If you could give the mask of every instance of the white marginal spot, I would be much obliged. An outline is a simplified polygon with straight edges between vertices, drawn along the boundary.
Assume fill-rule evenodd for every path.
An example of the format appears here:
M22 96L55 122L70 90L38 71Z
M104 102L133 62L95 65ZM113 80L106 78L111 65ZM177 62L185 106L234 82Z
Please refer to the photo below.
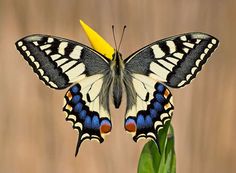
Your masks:
M38 46L39 45L37 41L35 41L32 43L36 46Z
M68 42L61 42L58 48L58 52L62 55L66 54L65 53L65 49L68 45Z
M70 82L73 78L73 80L77 80L75 78L80 76L84 71L85 69L85 65L82 63L81 63L77 65L68 71L67 70L66 74L69 78Z
M201 61L201 59L197 59L195 65L196 63L197 68L198 67Z
M53 38L49 37L47 41L49 43L51 43L55 40Z
M47 49L52 46L50 45L52 44L48 44L40 46L40 49L43 50Z
M19 40L18 45L20 48L23 44L23 42L21 41L20 42Z
M36 60L34 63L37 69L38 67L39 69L40 65Z
M80 46L75 46L73 50L70 54L69 56L74 59L79 59L81 54L81 50L84 49Z
M194 46L194 44L186 42L184 42L183 45L188 46L186 47L193 48Z
M87 133L86 133L82 135L81 138L82 139L89 137L91 136Z
M24 52L27 54L25 55L30 56L30 52L28 50Z
M163 123L166 124L166 122L170 120L170 118L166 118L168 119L165 119Z
M170 53L172 53L176 51L176 46L174 42L172 41L168 41L166 43L167 45L170 49Z
M200 59L203 60L206 54L204 53L203 52L200 56Z
M209 50L208 48L205 48L204 51L205 54L207 54Z
M183 41L187 41L187 37L186 36L182 36L179 38Z
M178 85L178 87L184 86L183 85L187 82L185 80L181 81Z
M47 76L43 76L44 79L48 82L49 82L49 78Z
M73 60L61 66L63 72L67 71L67 70L73 66L73 65L77 63L77 61L73 61Z
M23 46L21 47L23 51L27 50L27 47L25 46Z
M149 136L151 136L155 139L156 139L156 135L155 137L154 133L150 132L146 134L148 135L147 136L151 137Z
M187 48L183 48L184 52L187 53L189 52L189 49Z
M170 116L166 113L162 113L164 114L161 114L160 119L162 120L167 117L168 117Z
M177 52L178 53L174 53L173 56L178 57L176 58L182 59L184 55L184 54Z
M186 77L187 82L188 81L192 75L190 74L189 73Z
M45 72L41 69L38 69L39 72L42 77L44 73Z
M156 121L154 124L155 130L157 127L158 126L162 126L163 125L161 121Z
M71 120L76 121L76 116L72 114L69 114L67 118Z
M174 65L162 59L158 60L158 62L167 68L171 71L172 71L172 70L174 66Z
M194 74L197 69L197 67L193 67L191 70L191 73Z
M78 122L77 121L74 125L74 127L78 127L78 128L82 129L83 127L82 123Z
M35 60L33 56L29 56L30 59L33 63Z
M155 45L151 47L153 50L155 57L156 58L160 58L164 56L165 54L164 50L163 52L162 49L158 46L160 45Z
M208 44L208 47L209 49L212 48L213 44Z
M160 76L164 79L166 80L167 76L169 73L170 72L166 69L162 67L158 64L154 62L153 61L150 65L150 70L159 76Z
M211 43L212 42L214 44L216 44L217 40L216 42L216 39L212 39Z
M52 87L57 88L57 86L54 82L50 81L49 83Z
M61 55L59 54L53 54L55 55L51 55L51 59L54 61L61 57Z

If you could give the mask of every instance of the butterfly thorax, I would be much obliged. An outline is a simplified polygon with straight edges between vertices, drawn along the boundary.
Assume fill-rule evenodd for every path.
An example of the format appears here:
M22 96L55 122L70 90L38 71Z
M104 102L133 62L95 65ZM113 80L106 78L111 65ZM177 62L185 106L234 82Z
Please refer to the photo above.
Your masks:
M122 94L122 85L123 77L124 67L124 63L122 57L122 55L117 51L115 51L114 55L113 53L113 58L111 64L111 68L113 80L112 87L113 91L113 100L115 107L115 108L119 108L120 104L121 104Z

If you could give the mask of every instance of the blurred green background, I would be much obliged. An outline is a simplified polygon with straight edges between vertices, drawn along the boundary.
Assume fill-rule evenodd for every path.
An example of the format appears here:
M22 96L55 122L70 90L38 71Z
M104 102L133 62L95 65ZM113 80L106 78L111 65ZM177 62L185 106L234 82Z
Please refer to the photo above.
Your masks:
M177 173L234 173L236 169L236 128L235 81L236 69L235 45L236 37L236 0L200 0L196 1L184 0L134 0L43 0L39 1L33 0L0 0L0 100L0 173L92 173L118 173L122 172L135 173L137 169L139 155L143 146L146 141L142 141L137 144L133 142L132 137L125 132L123 127L125 99L120 110L116 110L111 105L112 111L113 130L102 145L95 142L87 141L83 143L77 158L73 157L78 136L69 123L64 120L65 116L62 111L63 99L66 90L58 91L49 89L39 80L22 57L16 50L14 43L24 36L31 34L38 33L55 35L75 40L90 45L79 23L79 19L83 20L98 32L110 43L114 45L111 29L111 24L115 25L117 39L121 35L122 25L127 25L121 51L125 57L147 44L162 38L181 33L193 31L205 32L215 36L220 40L220 45L206 66L194 81L183 89L173 90L175 105L173 124L175 131L177 162Z

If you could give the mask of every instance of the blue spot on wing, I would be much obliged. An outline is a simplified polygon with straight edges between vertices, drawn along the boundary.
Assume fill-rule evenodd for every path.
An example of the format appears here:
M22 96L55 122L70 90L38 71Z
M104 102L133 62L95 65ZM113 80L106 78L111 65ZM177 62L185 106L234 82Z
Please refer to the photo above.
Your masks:
M155 110L158 112L162 112L163 110L163 105L162 105L158 102L154 102L153 107L154 105Z
M77 104L81 99L81 98L79 95L75 95L72 99L71 101L73 104Z
M75 85L71 87L71 90L72 94L77 94L79 91L80 90L78 85Z
M157 92L162 93L165 91L165 86L163 84L159 83L157 83L155 89L156 87Z
M99 123L99 119L98 116L94 115L96 116L93 116L92 121L92 129L99 129L100 125Z
M154 109L150 109L150 115L152 118L156 118L157 114L157 111Z
M86 116L84 123L84 127L87 128L89 128L90 129L92 125L91 117L90 116Z
M79 103L75 105L74 110L76 113L80 113L82 109L83 106L82 103Z
M84 110L82 110L79 115L80 119L84 120L86 116L86 111Z
M152 127L153 123L151 116L147 115L145 118L145 124L147 128L148 128Z
M137 121L137 128L140 129L145 128L145 124L144 117L141 113L139 116L138 114Z
M161 103L164 103L166 99L164 98L162 94L157 93L155 96L156 100Z

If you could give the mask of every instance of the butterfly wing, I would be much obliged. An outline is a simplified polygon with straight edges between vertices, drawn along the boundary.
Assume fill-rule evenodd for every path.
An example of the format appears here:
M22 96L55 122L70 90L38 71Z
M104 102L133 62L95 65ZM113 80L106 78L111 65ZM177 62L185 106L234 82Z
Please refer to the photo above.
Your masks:
M182 87L191 82L191 80L195 78L197 74L210 56L213 51L217 48L218 44L218 40L212 36L202 33L188 33L180 35L167 38L153 43L141 49L135 53L125 60L126 64L126 69L133 73L144 74L164 83L169 86L175 88Z
M171 92L164 85L149 77L144 75L138 74L127 74L126 77L127 77L124 83L125 85L127 97L127 105L125 123L125 129L132 134L135 142L142 138L150 138L154 140L159 148L158 133L161 128L162 129L165 124L171 119L173 112L174 107L173 104L173 100Z
M171 87L178 88L188 84L196 75L201 69L203 65L211 54L216 48L218 44L218 40L215 38L209 35L201 33L189 33L167 38L153 43L136 52L125 60L125 75L124 83L127 95L127 103L125 123L125 129L133 134L134 141L137 141L140 137L151 138L159 145L158 138L158 132L168 120L172 117L174 106L173 107L172 95L166 86L158 82L162 82Z
M104 141L104 137L111 131L112 126L110 118L109 105L109 90L112 79L108 76L104 76L100 74L96 74L98 75L93 75L82 80L70 88L67 92L65 96L65 103L63 109L66 113L66 120L72 122L74 129L78 130L79 135L78 137L78 141L76 149L76 155L77 155L80 145L84 140L89 139L95 139L101 143Z
M89 76L100 73L104 73L110 67L108 66L109 60L92 49L84 45L71 40L66 39L58 37L45 35L32 35L24 38L16 42L16 46L27 62L30 64L34 71L45 84L52 88L59 89L63 89L67 87L73 83L84 78L85 76Z
M67 115L65 120L72 122L74 129L78 130L79 136L76 151L76 155L77 155L80 145L85 139L95 139L102 143L105 135L110 132L112 127L109 114L109 89L111 84L110 61L100 54L86 46L71 40L52 36L42 35L32 35L19 40L16 44L17 48L32 67L34 71L45 84L55 89L62 89L67 87L73 83L77 83L68 90L65 96L65 103L63 109Z

